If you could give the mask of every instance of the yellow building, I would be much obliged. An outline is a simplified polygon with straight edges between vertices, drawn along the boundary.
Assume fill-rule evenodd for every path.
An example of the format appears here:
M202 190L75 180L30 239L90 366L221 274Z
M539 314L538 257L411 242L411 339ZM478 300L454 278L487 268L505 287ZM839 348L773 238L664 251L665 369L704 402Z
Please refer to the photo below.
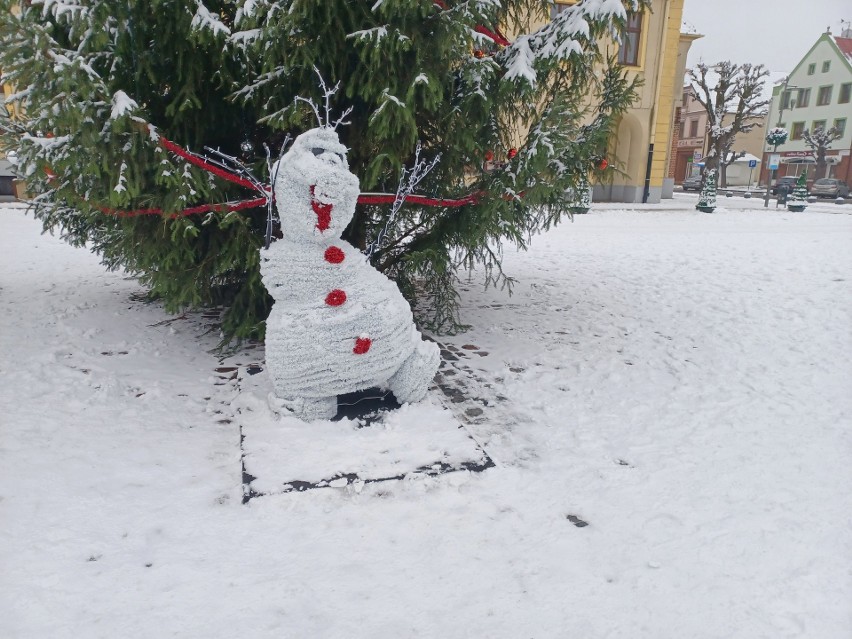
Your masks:
M5 153L0 148L0 201L6 201L20 199L26 197L23 187L23 183L16 179L13 166L6 157ZM8 98L13 92L13 87L9 85L3 85L3 99ZM12 14L19 14L20 8L16 5L11 8ZM10 113L14 114L14 107L10 105L6 106Z
M9 201L13 201L23 195L21 184L15 178L14 168L5 155L0 149L0 202ZM12 87L6 84L3 88L3 97L6 98L12 93Z
M674 180L668 177L675 112L682 99L682 81L685 71L687 55L692 42L701 35L681 32L684 0L652 0L650 10L629 16L625 40L618 48L619 60L629 73L642 81L638 99L622 118L615 136L611 141L610 159L620 172L613 171L613 178L608 184L595 184L593 199L599 201L641 202L658 202L663 198L672 198ZM558 0L553 13L560 11L561 6L576 4L576 0Z

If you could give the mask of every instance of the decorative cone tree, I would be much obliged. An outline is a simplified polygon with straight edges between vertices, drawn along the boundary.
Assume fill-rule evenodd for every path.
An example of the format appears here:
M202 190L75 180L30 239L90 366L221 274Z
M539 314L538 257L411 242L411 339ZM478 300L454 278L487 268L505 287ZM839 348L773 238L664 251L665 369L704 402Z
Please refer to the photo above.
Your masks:
M787 209L794 212L800 212L804 211L807 205L807 198L808 196L806 180L806 173L803 172L797 180L794 189L787 202Z
M314 68L331 84L341 83L329 107L337 114L353 109L339 133L363 191L393 191L419 140L425 156L442 158L419 188L437 199L476 193L464 208L421 208L408 204L390 221L390 207L359 205L344 237L362 250L383 231L383 242L369 257L374 266L395 279L406 295L425 294L420 321L444 330L455 325L457 269L481 264L488 284L512 284L500 267L500 245L508 240L524 248L531 236L561 220L565 190L582 191L590 173L598 172L600 152L623 112L636 97L635 86L615 63L600 54L605 43L624 29L628 11L647 7L647 0L582 0L530 34L531 24L547 22L549 0L386 0L379 2L272 0L59 0L3 1L0 13L0 66L3 80L18 90L9 103L14 115L2 123L1 147L16 151L20 169L45 229L60 228L64 239L98 252L107 266L135 273L170 310L209 304L227 305L223 328L227 337L259 335L271 301L260 279L257 249L263 241L267 212L262 208L180 215L189 206L248 198L245 188L218 179L163 150L152 130L195 152L207 146L244 159L259 176L265 173L264 142L277 154L286 133L296 134L316 126L312 112L294 97L321 98ZM507 42L496 25L514 33L530 33ZM142 209L162 213L151 215L121 214Z
M699 196L699 200L696 206L697 210L708 213L712 213L716 206L717 187L716 182L717 171L713 168L707 175L703 186Z

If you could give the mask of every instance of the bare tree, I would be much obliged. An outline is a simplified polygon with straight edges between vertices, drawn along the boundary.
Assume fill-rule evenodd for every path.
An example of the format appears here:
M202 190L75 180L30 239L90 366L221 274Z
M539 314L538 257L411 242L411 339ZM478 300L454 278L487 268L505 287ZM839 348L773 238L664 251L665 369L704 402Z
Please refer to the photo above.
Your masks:
M834 141L842 137L841 133L836 127L832 127L826 130L822 127L817 127L812 133L808 130L803 131L802 135L805 143L811 150L816 160L816 169L815 180L825 176L827 163L826 159L827 151Z
M762 65L734 64L729 61L723 61L711 66L699 62L689 73L697 100L708 114L708 148L705 158L704 177L711 170L716 169L722 173L722 185L725 185L725 171L734 158L727 162L737 134L749 132L765 117L770 100L763 98L764 83L770 72Z

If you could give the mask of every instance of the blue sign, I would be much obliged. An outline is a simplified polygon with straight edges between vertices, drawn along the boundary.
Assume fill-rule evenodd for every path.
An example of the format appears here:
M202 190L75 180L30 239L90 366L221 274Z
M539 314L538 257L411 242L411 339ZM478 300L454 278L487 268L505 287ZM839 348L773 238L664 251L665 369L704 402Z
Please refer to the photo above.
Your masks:
M748 165L749 168L752 169L756 167L757 165L757 160L749 160Z

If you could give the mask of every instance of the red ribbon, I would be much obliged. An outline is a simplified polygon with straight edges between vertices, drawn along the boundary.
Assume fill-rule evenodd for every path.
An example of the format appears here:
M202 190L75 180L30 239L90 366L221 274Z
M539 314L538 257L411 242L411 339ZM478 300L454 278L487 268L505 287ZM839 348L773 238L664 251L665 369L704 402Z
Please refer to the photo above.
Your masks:
M459 199L445 199L416 195L410 195L406 197L404 201L425 206L452 208L460 207L472 204L476 204L479 200L481 193L473 193ZM394 194L372 193L363 193L358 198L358 204L369 205L386 204L390 204L394 202L396 198Z
M211 211L228 212L266 206L266 198L255 198L255 199L219 204L207 204L192 207L175 212L168 216L172 219ZM406 196L405 201L416 205L447 208L455 208L478 203L481 193L474 193L459 199L445 199L414 195ZM102 213L119 217L131 217L145 215L163 215L163 210L159 208L128 210L120 210L103 207L97 207ZM375 193L367 193L359 196L357 200L358 204L369 205L392 204L397 196L393 194Z
M225 180L253 190L257 189L256 185L242 177L216 166L193 154L167 139L161 136L158 141L164 148L191 163ZM207 204L190 207L170 214L171 219L212 211L228 212L264 206L268 203L266 196L252 199L218 204ZM478 203L483 192L477 192L458 199L433 198L419 195L407 195L405 201L416 205L447 208L455 208ZM131 217L143 215L163 215L163 210L159 208L128 210L120 210L103 207L97 207L103 213L120 217ZM396 195L383 193L363 193L357 199L357 204L368 205L391 204L396 200ZM323 205L312 198L312 205L318 216L318 228L324 230L329 227L325 217L330 217L331 205ZM272 189L266 185L265 189L268 193ZM312 197L314 188L312 185L311 192Z
M256 186L248 180L225 170L212 164L182 148L178 145L163 137L159 137L159 141L162 146L176 155L214 175L231 182L250 189L256 189Z
M511 44L499 31L496 27L493 31L483 26L476 26L474 30L479 33L493 40L498 45L505 48ZM446 10L449 8L447 4L444 0L433 0L433 3L440 8Z
M175 219L181 217L202 213L214 211L221 212L228 212L264 206L266 203L266 198L255 198L257 199L247 200L217 204L205 204L187 208L173 213L169 215L170 219ZM102 207L97 207L100 212L118 217L133 217L143 215L163 215L163 210L159 208L140 209L132 210L119 210Z
M479 33L488 37L494 41L498 45L502 47L508 47L511 43L495 29L496 30L492 31L482 26L476 26L474 30Z

